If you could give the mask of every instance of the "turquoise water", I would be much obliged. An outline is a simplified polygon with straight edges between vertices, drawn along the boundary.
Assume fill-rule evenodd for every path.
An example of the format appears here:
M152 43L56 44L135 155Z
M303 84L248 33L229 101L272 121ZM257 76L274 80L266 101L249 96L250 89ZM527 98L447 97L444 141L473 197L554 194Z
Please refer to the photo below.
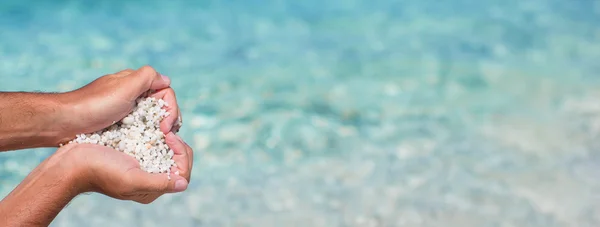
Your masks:
M196 150L193 180L185 193L165 196L150 205L112 200L100 195L80 195L57 218L52 226L461 226L600 226L600 163L599 144L600 128L600 0L545 0L435 1L431 0L377 1L362 0L180 1L26 1L0 1L0 90L45 91L64 91L81 86L102 75L148 64L172 78L183 112L184 124L181 134ZM5 195L53 150L39 149L0 154L1 194Z

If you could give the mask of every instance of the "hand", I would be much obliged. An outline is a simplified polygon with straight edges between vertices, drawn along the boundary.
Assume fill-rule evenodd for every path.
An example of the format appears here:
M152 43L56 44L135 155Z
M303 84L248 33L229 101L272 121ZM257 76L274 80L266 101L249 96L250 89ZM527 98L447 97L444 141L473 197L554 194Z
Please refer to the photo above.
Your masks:
M170 115L161 122L160 128L162 132L166 134L173 130L177 132L177 120L181 121L181 117L174 92L170 85L170 79L160 74L148 65L136 70L127 69L116 73L103 76L99 78L79 89L62 94L63 103L66 103L71 109L69 116L72 120L68 128L73 134L86 133L90 133L101 130L122 119L132 111L136 104L136 99L150 90L154 90L152 97L164 99L168 106L166 107Z
M69 160L75 166L69 169L77 172L76 179L80 193L87 192L97 192L121 200L132 200L143 204L147 204L152 202L165 193L172 193L184 191L187 187L190 180L193 161L193 151L180 137L172 133L166 134L166 143L174 152L174 160L177 166L171 169L170 181L165 174L148 173L140 169L138 161L134 158L126 154L104 146L89 144L69 144L60 148L56 153L66 153Z

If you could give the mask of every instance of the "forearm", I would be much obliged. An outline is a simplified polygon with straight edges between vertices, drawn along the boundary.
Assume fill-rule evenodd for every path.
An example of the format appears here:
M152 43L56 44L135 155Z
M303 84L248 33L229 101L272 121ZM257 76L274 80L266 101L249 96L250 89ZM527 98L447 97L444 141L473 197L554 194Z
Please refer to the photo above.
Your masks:
M0 202L0 226L48 226L65 206L76 196L81 192L80 187L77 182L76 172L71 168L67 167L63 157L60 153L52 156L43 162L28 175L23 182L16 187L6 198Z
M45 147L56 147L61 142L63 142L73 135L69 135L67 128L68 122L66 118L65 104L61 94L43 93L9 92L0 92L0 151L14 150L30 148Z

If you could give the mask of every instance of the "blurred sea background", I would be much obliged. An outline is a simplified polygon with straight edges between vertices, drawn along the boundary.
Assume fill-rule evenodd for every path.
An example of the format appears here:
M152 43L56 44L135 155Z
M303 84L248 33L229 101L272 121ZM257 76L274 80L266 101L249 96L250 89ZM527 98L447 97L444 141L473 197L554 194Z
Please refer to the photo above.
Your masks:
M311 0L147 1L1 0L0 5L0 91L67 91L86 84L100 76L148 64L171 78L184 116L182 135L196 151L192 183L185 193L164 196L150 205L114 200L98 194L78 196L55 220L52 226L322 226L326 227L359 226L537 227L570 226L587 227L600 226L600 74L600 1L594 0L445 0ZM0 153L0 193L4 197L53 150L39 149Z

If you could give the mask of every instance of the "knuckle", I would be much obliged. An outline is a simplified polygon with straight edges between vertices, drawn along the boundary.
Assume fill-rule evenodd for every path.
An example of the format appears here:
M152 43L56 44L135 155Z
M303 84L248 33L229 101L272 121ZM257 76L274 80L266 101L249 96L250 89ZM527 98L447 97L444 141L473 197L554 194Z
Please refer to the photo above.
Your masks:
M190 166L188 172L186 176L186 178L188 182L188 184L191 183L192 178L191 177L192 173L191 168L192 168L190 164Z
M149 204L155 201L155 200L159 197L153 194L145 194L143 195L137 199L137 203L138 202L142 204Z
M155 200L143 199L139 199L135 201L138 202L138 203L146 205L151 203Z
M188 165L184 165L180 166L178 165L179 169L178 167L179 176L181 176L185 178L187 177L189 173L189 169Z
M125 76L129 75L134 72L136 71L132 69L127 68L129 69L122 70L121 72L115 74L118 76Z
M183 142L185 147L185 150L188 155L190 155L194 153L193 149L185 142Z
M121 200L128 200L130 196L129 195L131 194L123 191L116 191L116 192L108 194L106 195L110 195L108 196Z
M144 202L148 202L145 204L149 204L152 203L158 199L158 197L157 196L153 196L146 201Z
M113 74L108 74L101 76L103 77L98 78L98 80L109 80L109 81L115 78L118 78L119 76L119 74L117 73Z
M144 75L154 75L156 74L156 70L150 66L149 65L145 65L140 68L140 73Z
M129 73L136 71L130 68L129 68L122 70L114 74L118 74Z
M178 169L179 173L179 175L185 178L189 181L189 177L191 173L191 169L189 163L185 163Z
M175 94L175 92L173 88L169 87L170 88L166 89L166 93L167 93L172 96L175 97L176 97Z

